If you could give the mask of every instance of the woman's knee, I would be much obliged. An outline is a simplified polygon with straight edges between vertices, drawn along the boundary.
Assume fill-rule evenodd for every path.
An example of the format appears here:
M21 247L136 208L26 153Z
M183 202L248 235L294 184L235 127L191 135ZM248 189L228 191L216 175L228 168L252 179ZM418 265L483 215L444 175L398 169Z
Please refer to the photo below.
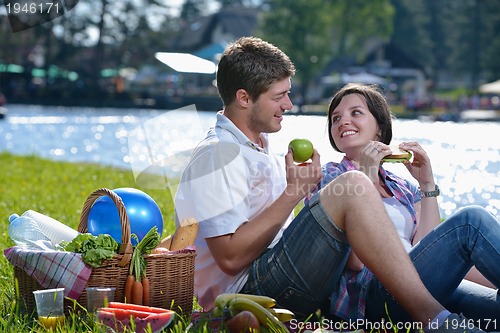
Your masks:
M352 170L344 173L339 176L331 182L321 190L321 197L350 197L355 196L357 197L366 195L369 192L374 192L375 188L374 188L373 184L367 176L361 172L356 170Z
M320 191L319 199L324 209L336 226L345 231L345 224L346 216L355 212L372 210L377 201L382 202L379 194L374 185L366 175L358 171L350 171L341 175L331 182Z
M467 215L470 218L486 220L490 219L495 220L495 217L483 207L476 205L473 205L462 208L459 212Z
M481 224L489 227L496 228L500 233L500 224L498 220L489 212L484 208L480 206L476 205L473 205L462 208L454 214L455 220L462 224L477 225Z

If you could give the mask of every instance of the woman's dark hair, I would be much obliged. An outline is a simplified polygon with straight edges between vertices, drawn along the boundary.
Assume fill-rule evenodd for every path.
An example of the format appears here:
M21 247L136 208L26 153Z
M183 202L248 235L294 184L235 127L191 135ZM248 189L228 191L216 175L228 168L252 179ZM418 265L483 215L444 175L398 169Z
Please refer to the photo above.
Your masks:
M294 65L287 55L275 46L256 37L242 37L227 47L220 59L216 77L218 92L224 105L230 105L234 100L238 89L245 89L253 101L257 100L260 95L268 90L271 85L276 82L293 76L295 73Z
M330 143L335 150L341 152L335 143L331 132L332 120L332 113L344 97L351 94L358 94L364 96L370 113L374 116L379 126L381 132L379 141L389 145L392 139L392 120L393 116L388 103L385 97L380 90L378 86L355 83L349 83L336 92L330 103L328 111L328 130Z

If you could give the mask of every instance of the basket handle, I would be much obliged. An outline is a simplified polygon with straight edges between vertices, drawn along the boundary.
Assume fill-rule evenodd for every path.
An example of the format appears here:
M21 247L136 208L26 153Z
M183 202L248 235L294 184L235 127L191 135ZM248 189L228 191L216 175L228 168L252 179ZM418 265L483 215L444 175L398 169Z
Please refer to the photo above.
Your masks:
M118 251L118 253L124 255L119 263L119 267L124 267L129 264L133 252L133 248L130 239L131 234L129 218L122 200L115 192L106 188L100 188L89 195L83 206L78 229L79 233L84 233L88 232L88 228L87 224L90 211L95 201L101 196L105 195L111 198L118 210L122 232L122 242Z

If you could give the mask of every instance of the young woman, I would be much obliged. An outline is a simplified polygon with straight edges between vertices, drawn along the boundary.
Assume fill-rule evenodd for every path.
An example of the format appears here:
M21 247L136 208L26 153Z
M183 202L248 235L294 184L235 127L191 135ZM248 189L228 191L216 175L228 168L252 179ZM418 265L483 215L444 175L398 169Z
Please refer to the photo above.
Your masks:
M384 169L381 159L391 154L392 116L387 102L376 86L349 84L337 91L330 103L328 117L329 139L333 148L346 155L340 163L330 162L324 165L321 187L325 186L340 175L351 170L359 170L368 176L377 190L422 280L433 296L449 310L464 314L475 324L488 331L500 329L500 298L497 290L500 285L500 224L496 218L481 207L475 206L462 209L442 223L436 198L439 194L439 187L435 182L429 157L418 142L403 142L398 147L412 152L413 158L405 164L414 180L404 179ZM344 319L365 319L380 322L381 317L395 321L411 321L382 285L357 257L354 251L350 255L341 281L342 287L331 296L331 312Z

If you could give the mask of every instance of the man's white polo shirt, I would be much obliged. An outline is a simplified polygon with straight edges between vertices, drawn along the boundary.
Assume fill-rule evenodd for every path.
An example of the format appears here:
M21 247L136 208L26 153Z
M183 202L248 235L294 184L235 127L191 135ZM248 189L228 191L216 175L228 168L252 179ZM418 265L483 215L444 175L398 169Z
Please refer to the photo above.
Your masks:
M209 310L213 305L213 301L218 294L226 292L238 292L245 283L248 277L246 270L235 276L228 276L217 267L204 239L233 233L242 224L252 219L278 198L286 187L285 165L270 151L267 134L260 134L264 145L263 149L252 143L221 111L217 115L216 127L210 130L206 137L195 150L190 161L183 174L175 197L176 223L187 217L195 217L199 222L199 231L195 244L197 252L195 272L195 293L201 306ZM274 246L281 236L283 231L293 218L293 213L289 218L270 246Z

